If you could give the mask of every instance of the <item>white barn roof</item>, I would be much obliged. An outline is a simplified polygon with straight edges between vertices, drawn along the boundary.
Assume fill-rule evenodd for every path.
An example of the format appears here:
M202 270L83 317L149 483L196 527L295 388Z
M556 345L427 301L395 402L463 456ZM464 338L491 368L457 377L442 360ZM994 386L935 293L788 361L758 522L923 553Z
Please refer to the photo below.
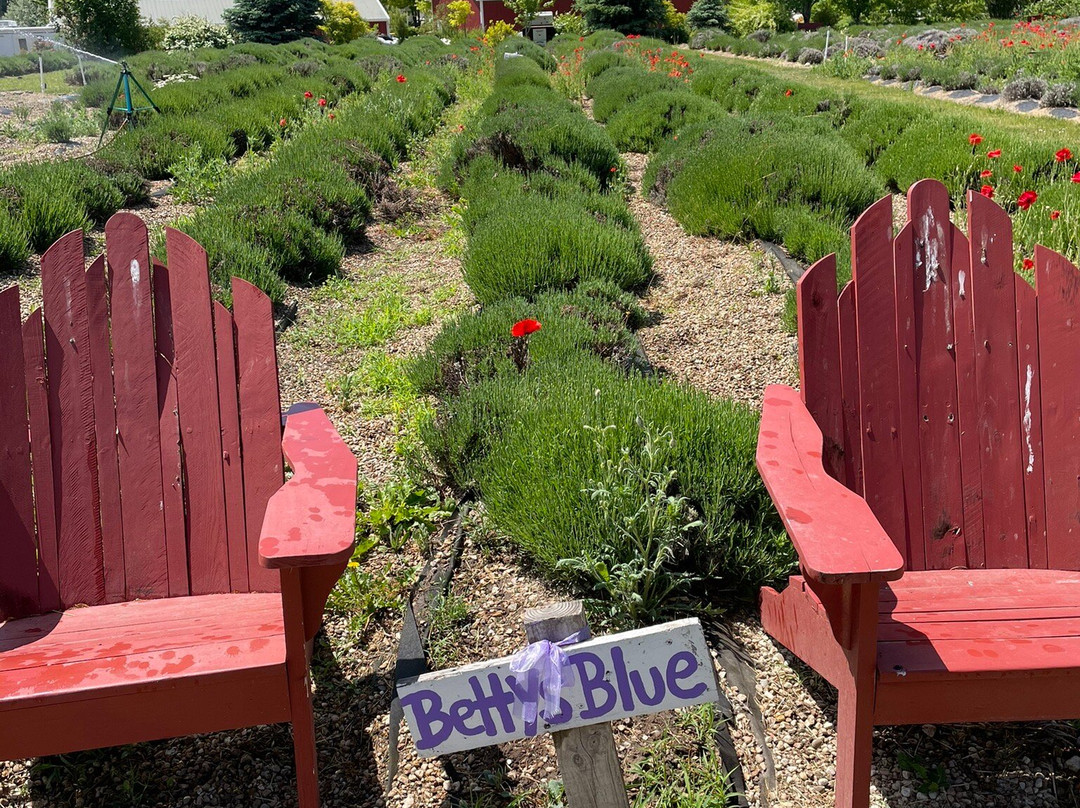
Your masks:
M139 0L140 13L142 17L154 20L169 20L177 17L194 16L203 18L213 23L222 23L224 10L234 5L233 0ZM364 20L368 22L389 22L389 16L379 0L351 0Z

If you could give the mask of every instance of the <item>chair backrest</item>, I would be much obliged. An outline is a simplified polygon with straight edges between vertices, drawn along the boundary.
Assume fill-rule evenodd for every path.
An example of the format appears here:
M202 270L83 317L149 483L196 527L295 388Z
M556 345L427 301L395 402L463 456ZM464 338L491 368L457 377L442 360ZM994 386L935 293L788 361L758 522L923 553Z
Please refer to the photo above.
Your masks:
M987 568L1080 569L1080 274L1063 256L1038 246L1034 253L1035 288L1014 271L1011 219L995 202L969 192L967 236L951 222L947 189L937 181L923 180L909 189L907 221L894 236L891 198L882 199L863 214L852 228L852 281L837 295L835 256L820 260L801 278L797 289L802 397L825 435L824 457L832 475L863 496L905 557L908 569Z
M233 313L212 299L205 251L184 233L166 229L167 266L150 258L146 225L135 215L121 213L106 223L106 253L85 267L82 231L66 234L43 255L41 267L43 305L21 322L18 286L0 292L0 620L87 604L237 591L275 591L279 576L257 564L257 541L267 500L283 481L281 421L271 301L253 285L232 279Z

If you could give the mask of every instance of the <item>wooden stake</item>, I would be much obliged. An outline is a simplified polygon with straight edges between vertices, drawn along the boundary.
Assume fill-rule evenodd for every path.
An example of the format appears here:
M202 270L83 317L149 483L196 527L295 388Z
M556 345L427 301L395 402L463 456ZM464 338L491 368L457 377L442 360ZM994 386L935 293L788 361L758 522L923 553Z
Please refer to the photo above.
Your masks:
M552 733L569 808L628 808L628 800L619 760L610 724L603 723ZM581 601L571 601L525 610L524 621L527 638L530 643L545 639L554 642L562 640L588 627Z

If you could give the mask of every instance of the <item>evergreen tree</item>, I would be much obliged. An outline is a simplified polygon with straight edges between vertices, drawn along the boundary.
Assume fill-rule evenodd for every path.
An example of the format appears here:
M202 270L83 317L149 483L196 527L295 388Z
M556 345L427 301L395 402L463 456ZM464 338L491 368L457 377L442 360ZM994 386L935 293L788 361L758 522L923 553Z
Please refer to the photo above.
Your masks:
M36 26L47 24L47 5L45 0L9 0L6 13L8 17L22 25Z
M138 0L56 0L53 8L62 32L69 42L81 48L104 55L119 55L136 52L144 47L146 40L146 33L140 21Z
M584 17L587 27L592 30L613 29L625 34L636 34L655 35L665 26L665 11L662 0L575 0L575 10Z
M247 41L271 44L277 44L313 35L319 25L320 0L237 0L236 5L224 12L226 22Z
M691 7L686 16L686 20L691 29L716 28L725 28L728 22L726 4L721 0L696 0Z

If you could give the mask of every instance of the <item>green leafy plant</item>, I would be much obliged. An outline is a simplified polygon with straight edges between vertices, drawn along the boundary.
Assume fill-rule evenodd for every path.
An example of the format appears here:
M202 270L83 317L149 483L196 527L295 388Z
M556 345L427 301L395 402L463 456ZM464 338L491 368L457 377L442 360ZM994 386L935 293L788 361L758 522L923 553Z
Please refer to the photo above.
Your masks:
M168 170L175 180L171 193L179 201L185 203L204 203L212 200L217 190L225 181L229 174L229 163L223 158L204 155L202 145L197 143L184 151L179 161L171 165Z
M909 772L915 777L917 791L927 794L935 794L945 789L948 784L946 772L944 766L940 764L930 765L917 757L904 751L899 751L897 755L897 762L901 770Z
M383 541L393 550L401 550L409 540L424 543L431 534L452 512L455 506L452 500L445 500L436 492L419 486L406 478L398 478L371 493L366 511L362 511L359 518L365 530Z
M204 48L223 48L235 44L235 39L227 26L212 23L200 17L192 16L181 16L169 21L162 35L161 48L168 51L182 50L189 51Z
M594 587L609 603L611 617L636 625L658 622L668 610L672 599L686 592L697 576L676 569L676 564L686 556L689 534L703 525L696 510L686 497L677 494L677 472L666 465L666 459L675 448L673 433L669 430L661 431L639 419L637 425L643 437L639 445L623 445L613 452L609 441L597 440L595 446L601 461L600 474L584 486L591 518L595 520L602 535L609 536L607 545L595 548L579 556L561 560L556 566L593 579Z

